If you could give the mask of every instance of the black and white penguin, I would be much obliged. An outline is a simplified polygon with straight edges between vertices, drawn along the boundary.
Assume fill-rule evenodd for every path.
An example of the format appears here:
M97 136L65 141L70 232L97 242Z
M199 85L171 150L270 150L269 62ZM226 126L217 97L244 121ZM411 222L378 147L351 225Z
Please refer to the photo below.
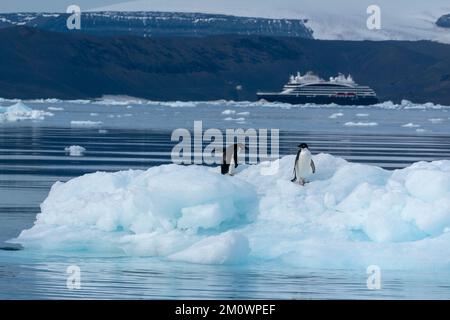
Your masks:
M315 174L315 165L312 159L312 156L307 144L303 143L298 146L299 148L296 157L294 165L294 178L290 181L297 182L303 186L306 182L305 178L311 174Z
M238 144L233 144L224 149L223 154L221 168L221 172L223 175L227 174L232 175L234 174L234 170L238 167L238 156L239 152L245 149L245 145L241 143L236 143Z

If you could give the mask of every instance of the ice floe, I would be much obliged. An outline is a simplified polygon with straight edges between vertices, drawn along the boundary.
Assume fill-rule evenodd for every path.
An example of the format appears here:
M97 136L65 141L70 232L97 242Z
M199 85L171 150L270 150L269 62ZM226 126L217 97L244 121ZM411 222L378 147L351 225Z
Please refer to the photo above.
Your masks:
M343 125L345 126L354 127L365 127L378 126L378 123L376 122L370 122L361 121L357 122L347 122Z
M62 107L53 107L51 106L47 108L48 110L53 111L64 111L64 108Z
M13 242L21 243L25 248L63 252L69 250L157 257L163 259L207 264L269 262L298 267L347 268L364 268L375 263L382 268L408 269L419 268L450 268L450 161L418 162L406 168L390 171L374 166L347 162L343 159L326 154L314 155L317 172L304 187L290 182L295 155L286 156L273 162L274 167L280 167L271 175L263 174L263 165L240 166L240 171L233 177L221 176L217 167L163 165L143 171L131 170L111 173L99 172L75 178L65 183L55 183L43 204L33 227L22 232Z
M100 121L94 121L86 120L88 121L80 120L72 120L70 123L72 127L97 127L102 125L104 123Z
M236 111L228 109L221 112L223 113L221 114L226 115L231 115L236 113Z
M445 120L441 118L431 118L427 120L434 124L438 124L443 122Z
M72 145L74 146L67 147L64 149L66 153L67 153L71 156L80 157L78 156L83 156L86 151L86 150L84 147L76 145Z
M409 123L402 125L402 127L409 128L417 128L421 126L419 124L415 124L410 122L411 123Z
M336 118L344 116L344 114L340 112L336 113L334 113L329 116L330 119L336 119Z

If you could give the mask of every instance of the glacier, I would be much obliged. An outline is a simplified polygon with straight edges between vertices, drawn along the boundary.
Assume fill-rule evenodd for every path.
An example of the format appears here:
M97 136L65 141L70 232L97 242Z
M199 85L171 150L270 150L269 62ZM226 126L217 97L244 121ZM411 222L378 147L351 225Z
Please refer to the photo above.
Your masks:
M200 12L205 13L260 17L276 19L303 19L307 21L306 26L312 29L314 38L325 40L370 40L374 41L387 40L407 40L412 41L427 40L450 43L450 36L447 29L438 27L435 23L441 16L450 12L450 6L448 0L433 0L432 2L399 0L395 1L379 0L375 2L368 0L351 1L353 0L340 1L338 7L335 0L280 0L275 3L271 0L218 0L214 1L206 0L187 1L179 0L134 0L126 1L91 9L91 11L144 11L148 10L172 12ZM378 5L381 10L381 30L369 30L366 25L366 21L369 16L366 11L369 5Z
M26 250L38 250L52 252L82 252L152 257L170 261L207 264L251 264L268 263L296 267L327 268L364 268L374 264L386 269L444 269L450 267L450 161L418 162L406 168L391 171L374 166L349 162L329 154L322 153L313 156L317 172L308 178L310 182L304 187L291 183L294 155L285 156L271 163L276 170L267 176L267 163L239 166L235 176L221 176L219 168L194 165L189 166L163 165L144 170L130 170L115 172L97 172L54 184L44 202L33 226L9 241L23 245Z

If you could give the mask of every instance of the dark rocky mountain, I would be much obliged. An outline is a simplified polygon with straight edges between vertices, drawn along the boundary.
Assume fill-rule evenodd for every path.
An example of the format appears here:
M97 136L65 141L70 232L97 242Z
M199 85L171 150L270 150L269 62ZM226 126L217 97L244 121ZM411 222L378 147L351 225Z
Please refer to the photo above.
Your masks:
M450 14L449 14L441 16L436 22L436 25L440 27L446 28L450 28Z
M285 19L272 19L239 17L227 15L192 13L148 12L83 12L81 16L81 29L77 32L100 36L123 35L129 35L149 37L172 36L205 36L225 34L259 35L278 36L288 36L306 38L312 38L312 31L306 27L303 20ZM66 21L70 14L46 13L5 13L0 15L0 27L15 26L29 26L49 31L66 32L75 32L66 28Z
M98 37L81 34L68 34L43 31L35 28L14 27L0 29L0 97L11 98L57 98L68 99L100 97L104 95L126 95L158 100L198 100L237 99L256 100L256 90L279 90L292 72L313 70L323 77L328 77L339 72L350 73L358 83L368 85L377 91L381 99L397 101L407 99L417 102L432 102L450 104L450 45L426 41L327 41L282 37L246 36L233 35L225 36L168 38L117 37Z

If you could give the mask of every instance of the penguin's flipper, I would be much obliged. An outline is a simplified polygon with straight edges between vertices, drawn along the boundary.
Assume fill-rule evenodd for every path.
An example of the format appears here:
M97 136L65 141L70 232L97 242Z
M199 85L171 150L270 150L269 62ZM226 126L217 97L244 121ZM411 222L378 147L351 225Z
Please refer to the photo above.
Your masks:
M315 170L315 165L312 159L311 162L312 163L310 163L313 174L314 174L316 169Z
M297 153L295 160L294 165L293 171L294 177L291 181L291 182L295 182L297 179L297 174L296 170L297 162L298 162L301 150L300 149Z
M233 154L234 158L234 167L237 168L238 166L238 146L236 145L234 145L234 150Z

